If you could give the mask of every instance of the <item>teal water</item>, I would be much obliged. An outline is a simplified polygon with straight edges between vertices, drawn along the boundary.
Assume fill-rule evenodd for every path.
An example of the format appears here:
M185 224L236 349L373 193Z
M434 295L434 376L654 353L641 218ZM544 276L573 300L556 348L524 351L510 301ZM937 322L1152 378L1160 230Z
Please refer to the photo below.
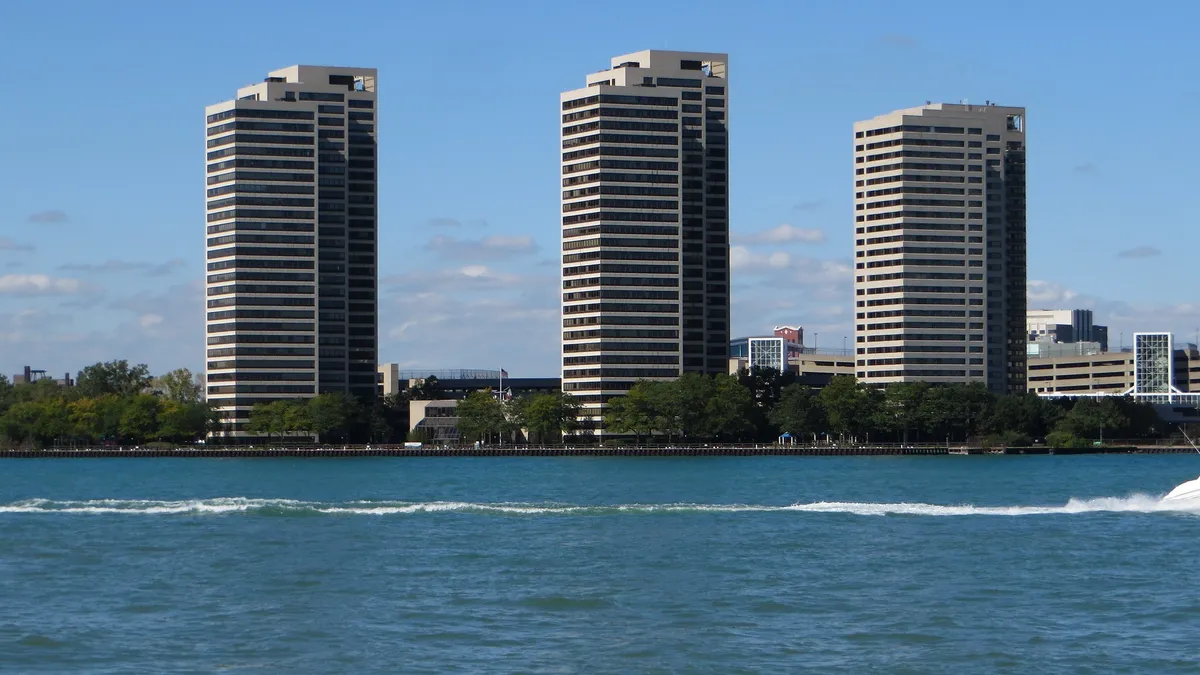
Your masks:
M0 671L25 673L448 673L1196 673L1200 668L1195 639L1200 628L1200 505L1195 512L1162 509L1157 497L1200 472L1200 455L1173 456L866 458L602 458L259 460L10 460L0 463Z

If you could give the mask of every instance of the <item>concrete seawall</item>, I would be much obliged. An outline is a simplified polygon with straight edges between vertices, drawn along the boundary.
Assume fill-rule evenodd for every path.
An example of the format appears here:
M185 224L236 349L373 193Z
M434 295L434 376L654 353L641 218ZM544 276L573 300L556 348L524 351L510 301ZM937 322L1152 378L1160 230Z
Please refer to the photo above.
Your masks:
M991 454L1073 454L1190 453L1195 451L1185 446L1142 446L1096 447L1070 449L1041 447L995 449L937 446L797 446L745 445L737 446L599 447L593 446L547 446L539 447L509 446L447 448L439 447L410 448L401 446L237 447L120 448L116 447L92 448L0 449L0 458L246 458L410 457L536 457L559 456L620 457L782 456L929 456Z

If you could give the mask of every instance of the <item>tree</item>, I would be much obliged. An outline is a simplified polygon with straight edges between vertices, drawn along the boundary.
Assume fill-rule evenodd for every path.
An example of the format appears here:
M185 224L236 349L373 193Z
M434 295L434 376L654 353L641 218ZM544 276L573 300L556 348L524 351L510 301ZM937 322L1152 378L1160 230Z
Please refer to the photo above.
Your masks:
M825 411L831 429L835 432L845 434L852 434L870 429L871 413L881 396L878 390L869 390L864 386L856 382L854 376L840 375L832 378L829 384L822 388L817 397Z
M40 447L54 444L71 436L70 416L64 398L19 402L10 407L0 419L0 430L6 438L19 444L29 444Z
M183 404L191 404L198 403L204 400L204 393L202 387L196 383L195 378L191 371L186 368L179 368L154 379L151 386L155 393L168 400Z
M1112 399L1078 398L1072 408L1062 419L1055 428L1055 432L1065 432L1079 438L1103 438L1105 429L1118 429L1127 425L1128 421Z
M705 418L708 404L714 394L714 382L712 378L698 373L686 373L672 381L656 381L649 383L649 393L656 402L655 406L660 416L659 428L664 431L681 439L704 435L712 428Z
M703 430L709 437L733 440L743 440L755 430L752 421L752 413L754 409L754 399L749 389L742 385L736 377L719 373L710 381L709 396L702 410Z
M906 444L909 440L909 432L920 428L922 421L922 405L930 384L922 382L897 382L889 385L883 393L882 405L876 408L874 417L878 429L898 435L900 441Z
M132 443L139 444L155 437L158 429L158 415L161 402L159 398L148 394L139 394L125 401L121 414L119 425L120 436Z
M173 400L162 401L161 409L158 414L158 429L155 436L158 440L177 442L187 442L200 439L210 430L214 411L205 403L183 403Z
M535 394L516 401L517 416L520 423L530 433L530 442L545 443L549 441L560 442L563 433L569 433L578 428L578 417L582 407L575 397L564 392Z
M429 377L419 380L417 384L411 387L408 391L408 396L409 400L437 400L439 394L438 389L438 377L431 375Z
M606 428L616 433L634 433L640 443L643 436L651 436L655 430L659 414L655 409L651 393L653 383L643 380L634 384L626 395L609 399L605 417Z
M473 391L464 399L458 402L456 410L459 418L458 427L462 440L470 442L478 441L490 442L504 432L509 424L500 402L492 394L490 389Z
M405 441L409 430L409 419L408 392L401 392L376 398L372 403L369 424L371 440L375 442L396 443Z
M12 386L7 376L0 375L0 414L2 416L11 404L10 400L12 391Z
M84 368L77 376L77 391L81 397L94 397L106 394L114 394L120 396L133 396L145 390L150 384L149 368L144 363L131 367L126 360L115 360L104 363L98 363Z
M817 398L809 387L794 382L782 390L779 402L770 410L769 421L782 431L796 437L816 433L824 428L824 411Z
M316 434L319 439L336 431L340 433L343 438L348 430L351 419L357 414L359 406L355 399L340 393L327 393L313 397L307 401L307 415L311 423L310 430Z

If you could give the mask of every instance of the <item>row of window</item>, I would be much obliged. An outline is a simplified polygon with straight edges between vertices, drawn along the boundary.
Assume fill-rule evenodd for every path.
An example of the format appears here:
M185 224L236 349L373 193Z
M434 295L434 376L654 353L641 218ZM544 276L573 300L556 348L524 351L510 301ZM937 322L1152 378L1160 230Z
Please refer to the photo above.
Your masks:
M236 130L261 131L275 131L303 133L311 133L314 129L314 124L275 122L234 121L210 127L205 131L208 137L214 136Z
M870 137L902 132L958 134L963 134L965 129L961 127L931 126L906 124L883 128L856 132L856 138ZM969 128L965 130L970 135L982 135L982 128Z
M563 352L570 353L601 351L605 352L624 351L647 352L679 352L679 346L677 342L609 342L601 341L597 342L568 344L563 346Z
M669 339L678 340L681 331L674 330L633 329L600 328L594 329L563 332L563 339L567 341L597 338L629 338L652 339Z
M214 348L207 350L207 358L220 358L238 356L270 356L274 357L297 356L311 356L315 355L315 349L311 347L239 347Z
M314 211L274 210L251 209L237 208L210 214L206 217L208 222L214 222L238 218L253 219L257 218L287 220L312 220Z
M677 133L680 126L676 123L654 122L638 122L614 120L598 120L562 128L563 137L595 130L615 130L661 132Z
M612 117L658 119L678 119L678 114L673 110L627 108L601 107L572 113L562 114L562 120L564 124L597 117Z
M251 181L301 182L313 183L314 179L313 174L277 172L243 171L239 170L207 177L207 185L213 185L236 180Z
M237 147L228 147L212 151L207 153L207 160L211 161L225 157L238 156L264 156L287 157L313 157L315 153L312 148L279 147L263 146L239 146Z
M310 195L314 194L314 188L310 185L255 184L243 182L224 186L207 190L207 197L211 198L226 194L243 193L296 194L305 194Z
M564 267L562 273L564 277L587 274L606 273L639 275L654 274L679 274L679 265L635 265L611 263L602 263L582 266Z
M611 289L587 291L563 293L562 298L563 302L572 302L596 299L623 299L646 300L680 300L678 291L621 290Z
M606 238L598 238L568 241L564 243L563 250L576 250L584 248L603 247L627 247L650 248L663 248L674 249L678 248L678 239L647 239L625 238Z
M630 286L645 287L649 286L666 287L679 287L679 281L673 278L651 277L639 278L624 276L601 276L588 278L564 280L561 285L565 289L580 288L596 286ZM688 287L688 290L701 290Z
M644 378L652 377L667 378L677 377L680 369L676 368L655 369L651 368L589 368L591 369L563 370L563 379L577 379L603 377Z
M563 102L562 109L567 110L605 103L615 104L675 107L678 103L678 99L670 97L638 96L631 95L601 94Z
M981 342L985 339L982 334L939 334L909 333L901 333L865 336L865 342L919 341L954 341L961 342L966 340ZM864 341L861 335L857 341Z
M270 134L255 134L239 132L208 140L207 147L214 148L235 143L239 144L271 144L294 145L313 145L315 140L312 136L290 136Z
M563 191L562 195L563 199L573 199L595 195L621 195L678 197L680 190L676 187L649 187L643 186L600 185Z
M563 226L568 226L581 223L603 221L650 222L656 222L673 223L678 222L679 217L677 213L635 212L603 211L564 216L562 222Z
M602 316L578 317L563 318L562 322L563 328L577 328L583 326L668 326L679 327L679 317L647 315L617 315L607 314Z
M231 168L260 168L313 170L316 162L306 160L248 159L250 158L240 158L232 159L210 164L206 167L208 174Z
M229 119L240 118L279 119L290 119L313 120L313 113L309 111L291 109L285 110L271 110L256 108L236 108L231 110L206 116L206 123L211 124Z
M643 183L678 184L679 178L675 175L602 172L564 178L562 182L564 187L603 181L608 182ZM611 186L611 189L617 189L621 186ZM633 189L627 187L623 189Z
M206 305L209 309L222 307L243 306L291 306L312 307L315 303L312 298L282 297L265 297L243 296L244 297L223 298L208 300Z

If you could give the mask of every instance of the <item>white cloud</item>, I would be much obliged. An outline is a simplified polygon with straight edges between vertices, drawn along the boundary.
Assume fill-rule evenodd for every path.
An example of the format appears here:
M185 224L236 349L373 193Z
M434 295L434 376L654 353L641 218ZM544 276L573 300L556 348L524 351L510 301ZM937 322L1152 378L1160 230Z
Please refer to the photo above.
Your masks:
M62 271L69 271L89 273L118 273L139 271L145 272L147 276L162 276L168 274L185 265L185 261L180 258L174 258L161 263L157 263L133 261L126 261L111 259L100 264L88 263L69 263L61 265L58 269Z
M495 235L476 240L458 238L445 235L436 235L423 247L446 258L462 261L489 260L503 260L533 253L537 248L531 235Z
M28 222L33 223L45 224L50 223L60 223L68 221L68 215L64 212L60 210L48 210L33 214L28 218Z
M0 277L0 295L20 296L72 294L87 290L86 286L77 279L51 277L44 274L8 274Z
M822 230L813 228L802 228L787 224L782 224L772 228L744 235L735 234L733 238L736 242L749 245L760 244L806 243L820 243L825 241L825 235Z
M35 249L32 245L24 244L20 244L10 239L6 238L0 237L0 251L31 251Z
M1048 309L1060 308L1075 301L1080 294L1060 284L1039 280L1027 280L1027 300L1029 308Z
M1120 258L1135 259L1157 257L1161 255L1162 251L1156 247L1148 246L1140 246L1122 251L1116 256Z

